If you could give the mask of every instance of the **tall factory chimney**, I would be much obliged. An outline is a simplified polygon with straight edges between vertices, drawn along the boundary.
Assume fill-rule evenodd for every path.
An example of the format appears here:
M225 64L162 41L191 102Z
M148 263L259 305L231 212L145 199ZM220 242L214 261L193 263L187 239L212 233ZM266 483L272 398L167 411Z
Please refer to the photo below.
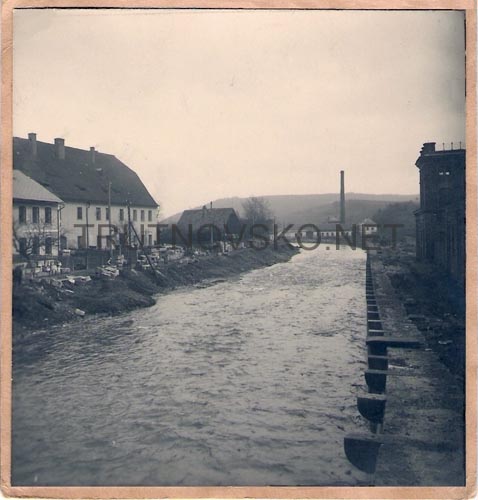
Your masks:
M342 169L340 172L341 185L340 192L340 222L341 224L345 224L345 187L344 176L344 172Z

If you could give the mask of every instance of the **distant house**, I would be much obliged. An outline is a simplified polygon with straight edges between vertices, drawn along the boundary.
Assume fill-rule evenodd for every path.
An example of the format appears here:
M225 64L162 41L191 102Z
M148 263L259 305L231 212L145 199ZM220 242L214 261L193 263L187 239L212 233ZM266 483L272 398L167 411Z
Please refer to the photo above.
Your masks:
M60 234L58 223L58 209L62 201L59 197L52 193L40 184L20 171L14 169L13 174L13 254L27 259L39 256L58 256L58 241Z
M358 223L358 237L367 236L369 236L377 234L378 227L376 222L369 218L365 218L359 225Z
M415 212L416 222L416 252L418 260L425 260L433 263L455 278L458 282L463 284L465 279L465 149L460 147L439 151L435 149L435 143L425 143L422 148L416 164L420 172L420 208Z
M99 152L92 147L88 150L66 147L63 139L57 138L53 144L37 141L36 134L30 133L28 139L13 138L13 160L14 168L24 173L63 201L61 209L62 248L107 248L109 244L109 226L118 228L117 242L125 242L129 218L137 234L132 231L132 243L142 241L146 246L155 244L158 205L152 197L136 173L113 155ZM111 214L109 214L109 199L111 203Z
M202 209L185 210L182 214L177 224L178 228L186 238L191 230L193 240L214 242L224 240L229 235L236 235L240 234L241 228L241 222L237 214L233 208L209 208L204 205Z
M341 243L345 243L345 238L353 238L352 231L349 226L339 221L328 222L330 221L317 224L320 230L321 240L326 241L331 241L336 242L337 238L337 230L338 232L338 238Z
M307 225L299 227L295 226L285 234L290 243L300 240L306 242L337 242L337 228L338 230L338 238L340 243L346 243L347 237L353 244L353 230L338 221L336 222L327 221L327 222L316 223L315 227L311 225ZM317 234L317 228L321 234L319 238ZM356 244L360 245L360 241L358 239Z

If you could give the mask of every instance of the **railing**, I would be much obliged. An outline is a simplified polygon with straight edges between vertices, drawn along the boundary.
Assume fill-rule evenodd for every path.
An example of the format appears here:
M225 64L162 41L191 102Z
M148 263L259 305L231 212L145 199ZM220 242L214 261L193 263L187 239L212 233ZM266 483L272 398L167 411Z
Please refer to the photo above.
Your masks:
M443 143L441 143L442 149L436 149L436 151L449 151L466 149L466 146L464 142L460 141L459 142Z

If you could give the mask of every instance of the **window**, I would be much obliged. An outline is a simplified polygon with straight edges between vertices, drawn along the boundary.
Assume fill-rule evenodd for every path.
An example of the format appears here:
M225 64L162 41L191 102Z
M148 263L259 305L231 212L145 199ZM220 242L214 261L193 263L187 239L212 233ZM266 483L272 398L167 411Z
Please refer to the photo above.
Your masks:
M37 255L39 252L39 238L38 236L34 236L33 238L32 247L32 254Z
M84 245L82 236L78 236L77 239L77 247L80 248L84 248Z
M22 223L26 223L26 207L24 206L20 206L19 209L19 222Z
M100 207L96 207L96 220L101 220L101 209Z
M144 224L141 224L140 229L141 242L144 246L145 238L145 229Z
M19 243L19 252L21 255L25 255L26 254L27 244L26 238L20 238Z
M47 224L51 224L52 222L52 211L51 207L45 207L45 223Z
M150 233L148 236L148 245L151 246L152 246L153 242L152 241L152 236Z
M144 221L145 219L145 212L146 211L142 210L140 212L141 221Z
M33 207L32 210L32 222L35 223L39 223L39 207Z
M124 209L120 209L119 212L119 219L120 221L124 221Z
M137 210L135 209L133 209L133 221L137 221Z
M83 212L82 207L77 207L77 218L78 220L82 220L83 218Z
M110 211L109 207L106 207L105 212L106 210L106 220L108 220L109 222L110 218Z
M148 210L148 221L151 222L152 220L152 210Z
M51 237L47 237L45 240L45 252L47 255L51 255L52 251L52 239Z

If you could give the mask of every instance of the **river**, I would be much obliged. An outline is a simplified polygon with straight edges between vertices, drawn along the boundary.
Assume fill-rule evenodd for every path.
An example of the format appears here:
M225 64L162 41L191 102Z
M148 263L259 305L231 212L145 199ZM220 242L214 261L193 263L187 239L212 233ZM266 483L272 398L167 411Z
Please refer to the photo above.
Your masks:
M31 344L14 349L13 384L13 426L12 485L357 485L365 477L347 461L343 449L343 435L366 428L356 408L356 394L364 385L366 320L365 315L365 254L360 250L326 248L322 245L318 250L300 252L291 261L256 270L210 286L186 287L158 297L157 305L119 316L86 319L82 322L36 331Z

